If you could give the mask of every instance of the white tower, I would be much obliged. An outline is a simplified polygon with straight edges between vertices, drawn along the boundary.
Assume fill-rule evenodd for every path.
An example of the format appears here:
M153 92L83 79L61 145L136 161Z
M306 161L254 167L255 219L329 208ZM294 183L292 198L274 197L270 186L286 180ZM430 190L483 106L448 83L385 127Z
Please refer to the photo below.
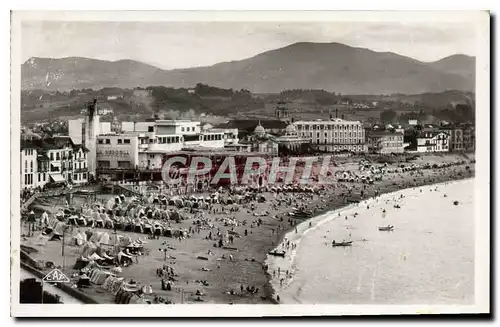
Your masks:
M89 151L87 155L88 168L89 174L95 178L96 176L96 163L97 165L96 150L97 136L99 132L99 128L100 118L97 112L96 103L97 105L97 101L95 98L94 101L88 105L87 111L85 119L85 126L84 145Z

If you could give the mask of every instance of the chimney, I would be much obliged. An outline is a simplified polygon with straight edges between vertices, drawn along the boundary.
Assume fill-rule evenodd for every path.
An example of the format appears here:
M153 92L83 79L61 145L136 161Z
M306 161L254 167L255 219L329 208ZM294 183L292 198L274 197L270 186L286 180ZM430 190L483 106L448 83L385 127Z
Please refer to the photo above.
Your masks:
M342 114L341 118L344 119L344 114Z
M336 111L335 118L338 118L338 108L336 108Z

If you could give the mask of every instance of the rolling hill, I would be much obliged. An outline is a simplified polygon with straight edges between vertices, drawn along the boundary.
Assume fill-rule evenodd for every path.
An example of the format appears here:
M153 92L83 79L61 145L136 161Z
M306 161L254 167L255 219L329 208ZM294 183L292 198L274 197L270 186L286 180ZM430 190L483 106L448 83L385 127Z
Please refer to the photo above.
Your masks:
M447 73L460 75L468 80L475 80L475 58L467 55L458 54L450 56L429 64L433 68Z
M165 70L132 60L106 61L76 57L59 59L31 58L22 65L22 89L65 90L87 88L100 88L110 86L129 88L139 86L160 85L176 87L194 87L198 82L224 88L245 89L255 93L277 93L285 89L320 89L345 94L381 94L439 92L449 90L473 91L475 87L474 74L474 58L461 55L452 56L436 62L426 63L390 52L377 52L363 48L357 48L338 43L313 43L301 42L282 48L266 52L244 60L219 63L212 66L170 70Z

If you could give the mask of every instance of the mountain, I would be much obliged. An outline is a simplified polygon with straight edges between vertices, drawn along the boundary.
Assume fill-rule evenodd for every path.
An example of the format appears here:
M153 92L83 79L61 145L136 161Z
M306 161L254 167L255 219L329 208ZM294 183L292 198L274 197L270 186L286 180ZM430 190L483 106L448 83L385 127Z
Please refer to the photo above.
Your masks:
M429 66L437 70L448 73L452 74L456 74L470 80L475 80L475 57L473 57L461 54L457 54L442 59L435 62L429 63Z
M282 48L262 53L247 59L216 64L212 66L170 70L164 70L135 61L117 61L113 62L82 58L47 59L33 58L22 65L22 89L42 88L49 89L95 88L107 86L128 87L155 85L179 87L192 87L198 83L202 83L225 88L239 89L243 88L255 93L277 93L285 89L320 89L347 94L381 94L439 92L452 89L470 91L474 91L474 65L470 65L468 60L454 56L432 63L426 63L390 52L376 52L368 49L351 47L340 43L313 43L301 42Z
M164 79L165 71L156 67L136 61L130 60L108 61L77 57L72 57L59 59L43 58L37 58L33 57L26 61L21 68L21 73L22 89L72 90L71 89L113 87L129 88L146 85L157 84L161 84Z

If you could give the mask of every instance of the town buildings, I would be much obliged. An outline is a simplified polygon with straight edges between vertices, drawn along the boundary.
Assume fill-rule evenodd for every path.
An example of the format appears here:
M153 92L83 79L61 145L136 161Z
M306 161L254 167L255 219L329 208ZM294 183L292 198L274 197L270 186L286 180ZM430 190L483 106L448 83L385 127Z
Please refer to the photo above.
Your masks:
M288 121L291 119L291 115L289 109L286 107L284 102L278 102L278 105L275 110L275 118L279 120Z
M209 126L201 127L201 122L185 120L152 120L144 122L122 122L120 133L109 133L98 135L96 149L97 169L99 174L112 175L119 173L126 178L126 174L135 176L141 172L160 172L166 154L186 150L203 148L208 149L240 149L246 146L239 147L238 129L220 129Z
M302 137L310 138L312 145L320 151L331 152L349 151L356 153L363 153L367 151L367 147L365 143L365 131L361 122L359 121L350 121L337 118L329 120L301 121L293 122L297 130L297 134Z
M474 151L475 147L475 128L474 124L464 124L463 127L463 146L465 151Z
M423 153L428 152L446 152L450 151L450 135L443 131L434 132L433 130L428 132L422 132L417 138L417 152Z
M380 131L372 131L368 132L366 137L367 143L367 148L369 153L385 154L402 153L404 152L404 134L400 131L394 131L382 130Z
M469 151L474 151L475 147L475 128L474 124L470 123L463 124L449 124L441 127L440 130L444 131L450 135L450 151L454 152Z
M21 142L21 189L43 187L48 183L58 184L67 182L73 184L84 184L88 182L88 159L87 155L88 151L84 146L74 144L68 136L56 136L49 139L25 141Z

